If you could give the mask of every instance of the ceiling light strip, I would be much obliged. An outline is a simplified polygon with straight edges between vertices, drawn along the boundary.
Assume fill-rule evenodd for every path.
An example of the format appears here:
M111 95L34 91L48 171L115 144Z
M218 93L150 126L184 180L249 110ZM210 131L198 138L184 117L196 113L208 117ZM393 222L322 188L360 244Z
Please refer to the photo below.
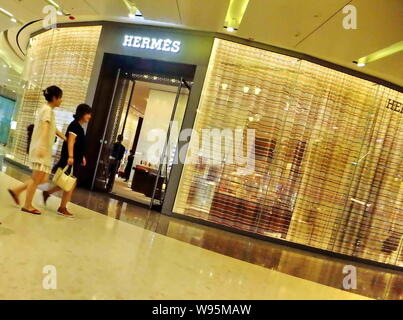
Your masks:
M133 2L129 0L122 0L124 4L125 4L129 11L129 17L132 18L138 17L142 17L142 15L141 13Z
M13 17L13 14L12 14L8 11L2 8L0 8L1 13L2 12L9 17Z
M379 60L386 57L397 53L401 51L403 51L403 41L401 41L387 47L377 51L359 59L358 58L357 65L360 66L365 66L365 64Z
M60 5L55 2L56 1L50 0L46 0L46 1L58 9L60 8Z
M129 10L130 12L132 10L132 6L130 2L129 4L129 1L125 0L123 0L123 2Z
M249 0L230 0L229 8L228 9L225 20L225 24L224 27L228 29L226 30L232 31L237 30L239 27L241 23L246 10L249 3Z
M57 14L61 16L66 14L64 13L66 12L64 12L59 4L52 0L44 0L47 2L51 5L57 9Z
M15 23L18 22L16 18L15 18L13 14L6 10L2 8L0 8L0 12L7 16L9 18L10 18L11 21Z

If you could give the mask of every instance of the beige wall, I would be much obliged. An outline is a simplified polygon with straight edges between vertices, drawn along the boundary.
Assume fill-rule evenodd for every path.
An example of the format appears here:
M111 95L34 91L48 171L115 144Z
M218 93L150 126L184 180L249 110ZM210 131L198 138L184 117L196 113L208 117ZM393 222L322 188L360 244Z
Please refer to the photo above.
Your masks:
M136 164L139 164L141 160L152 163L156 167L159 163L160 157L165 140L175 101L176 94L177 93L151 89L150 91L139 141L136 153ZM184 111L186 107L187 95L181 95L177 108L175 120L182 121ZM175 138L173 138L174 142L177 138L175 134Z

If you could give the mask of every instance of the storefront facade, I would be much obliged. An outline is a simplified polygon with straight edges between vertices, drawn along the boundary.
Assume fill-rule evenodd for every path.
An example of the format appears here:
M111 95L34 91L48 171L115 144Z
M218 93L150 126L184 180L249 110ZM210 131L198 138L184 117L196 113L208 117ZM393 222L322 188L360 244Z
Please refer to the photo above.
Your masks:
M211 165L213 155L191 153L195 160L184 166L174 206L173 212L241 230L333 252L385 263L402 266L402 245L403 219L402 202L403 190L401 165L403 137L401 132L402 118L402 92L303 60L223 40L216 39L194 128L201 135L204 128L255 130L254 154L250 154L244 144L233 144L254 161L254 170L249 174L238 174L245 165L232 161Z
M84 101L94 106L94 121L88 128L87 134L93 145L89 163L96 163L100 129L110 106L101 102L113 98L106 94L100 98L103 91L100 79L110 77L105 87L113 85L114 74L107 75L103 62L107 54L157 60L195 66L193 83L181 128L194 130L189 139L181 139L176 152L186 153L185 163L178 162L172 168L162 212L182 216L258 236L394 266L403 266L403 210L403 173L401 168L403 140L401 132L403 107L402 90L326 67L295 55L258 44L238 42L215 34L109 23L103 23L98 26L84 25L43 32L35 36L28 57L25 77L27 86L22 104L15 119L18 123L9 152L17 162L26 164L26 127L32 122L34 112L41 102L40 89L52 84L60 85L65 91L63 110L58 112L58 127L64 130L76 105ZM218 129L224 139L211 140L208 149L199 149L206 129ZM96 173L96 166L90 166L86 174L89 178ZM226 138L233 149L220 148ZM253 134L252 145L248 139L247 133ZM237 140L236 132L241 132L242 140ZM55 145L55 156L59 151L61 145ZM240 155L241 161L236 160L234 154Z

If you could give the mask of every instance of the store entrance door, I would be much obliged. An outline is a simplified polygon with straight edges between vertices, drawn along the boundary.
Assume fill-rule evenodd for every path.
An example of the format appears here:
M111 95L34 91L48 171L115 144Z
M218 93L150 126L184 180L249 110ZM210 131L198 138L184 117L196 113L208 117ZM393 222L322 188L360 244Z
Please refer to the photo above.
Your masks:
M156 209L161 208L164 200L172 168L175 164L179 135L192 85L191 81L187 81L182 77L174 77L143 72L139 73L130 73L120 67L116 72L111 99L104 123L96 165L91 189L110 193L114 197L130 200L139 204Z
M164 202L166 190L169 180L173 164L177 161L177 156L179 156L178 146L179 130L174 131L174 129L180 129L183 119L183 115L178 107L182 95L189 97L191 89L191 86L182 78L181 78L175 99L175 101L164 144L159 163L158 171L154 181L153 191L150 202L150 208L155 209L160 211Z

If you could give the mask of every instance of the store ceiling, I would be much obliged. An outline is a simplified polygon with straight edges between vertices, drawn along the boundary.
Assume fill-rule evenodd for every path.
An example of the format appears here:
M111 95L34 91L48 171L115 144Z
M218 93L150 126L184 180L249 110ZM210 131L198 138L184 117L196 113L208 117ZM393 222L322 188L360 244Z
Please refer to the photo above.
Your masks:
M364 68L357 68L352 61L402 40L403 30L403 0L328 0L324 1L310 0L250 0L245 15L238 31L232 35L304 53L345 66L403 85L402 52L369 64ZM223 27L229 0L134 0L146 20L140 20L135 23L168 26L207 31L226 32ZM128 10L122 0L55 0L66 11L70 12L78 19L74 21L87 21L104 20L134 23L128 16ZM47 3L43 0L0 0L0 6L13 13L17 18L26 23L43 17L42 9ZM356 6L358 17L358 30L344 30L342 23L344 15L341 10L347 3ZM17 52L15 36L21 26L18 27L8 19L0 14L0 32L9 29L9 41ZM25 34L21 35L23 46L28 41L29 33L40 28L41 23L28 27ZM68 22L68 18L62 18L59 22Z

